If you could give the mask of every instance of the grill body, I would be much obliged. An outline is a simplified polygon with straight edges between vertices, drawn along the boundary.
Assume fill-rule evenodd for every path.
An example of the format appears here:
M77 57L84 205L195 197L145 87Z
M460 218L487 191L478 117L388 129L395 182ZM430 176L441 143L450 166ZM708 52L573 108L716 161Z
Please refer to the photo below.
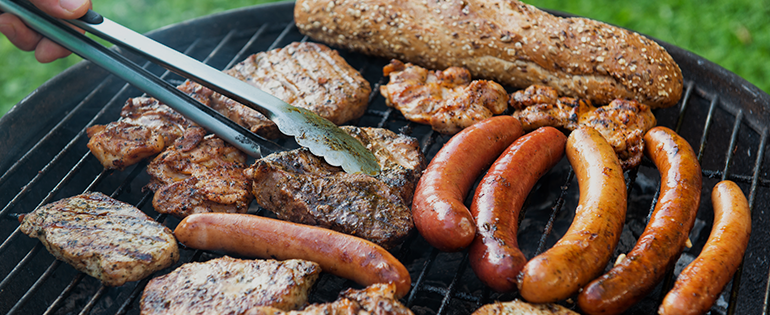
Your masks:
M149 179L143 163L118 171L105 171L87 149L86 127L116 120L125 101L142 93L89 62L82 62L49 81L22 101L0 120L0 234L0 312L20 314L138 314L139 299L146 280L127 284L117 288L105 288L97 281L54 259L39 242L20 233L17 220L8 219L10 214L30 212L40 205L88 191L100 191L136 206L172 228L179 222L176 218L155 214L150 201L153 196L142 189ZM713 218L710 198L711 188L723 178L736 181L748 197L753 210L753 231L743 266L712 309L712 314L767 314L769 225L765 208L770 202L770 179L765 165L768 127L770 123L770 96L728 71L687 51L663 43L683 70L686 92L678 106L654 111L659 124L677 130L698 152L704 174L704 184L698 218L691 236L694 246L684 252L675 269L646 299L629 310L627 314L654 314L660 301L680 270L698 254L708 236ZM244 8L181 23L149 33L151 37L219 69L225 69L254 53L284 46L294 41L306 40L292 24L293 2ZM414 288L403 301L417 314L469 314L485 303L516 298L516 294L498 294L484 287L469 268L466 253L440 253L416 234L393 252L410 271ZM519 242L525 255L530 258L550 247L569 228L578 200L578 186L568 163L564 159L540 180L526 202L519 232ZM432 132L429 127L410 123L399 113L388 108L378 92L379 85L388 82L382 75L382 67L389 61L340 50L342 56L371 82L374 89L366 115L353 123L360 126L382 127L417 137L428 159L450 138ZM655 201L659 184L658 171L646 160L638 170L627 172L629 199L628 218L615 256L630 251L644 228ZM324 273L310 296L310 302L333 301L341 290L357 285ZM182 79L127 53L131 59L174 84L182 83ZM184 249L179 263L207 260L219 254ZM297 145L285 139L278 143L291 148Z

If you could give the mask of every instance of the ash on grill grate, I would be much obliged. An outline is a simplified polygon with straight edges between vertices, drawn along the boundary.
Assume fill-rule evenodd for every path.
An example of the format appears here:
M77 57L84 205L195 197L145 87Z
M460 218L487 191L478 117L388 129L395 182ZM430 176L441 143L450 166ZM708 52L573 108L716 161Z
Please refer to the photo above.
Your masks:
M105 171L86 149L85 128L115 120L126 99L140 95L138 91L85 61L40 87L0 121L0 167L0 216L31 211L40 205L89 190L107 193L122 201L131 203L171 228L176 226L178 219L157 215L150 203L151 195L141 190L149 179L143 163L118 172ZM770 119L770 96L729 72L690 53L663 43L681 67L686 81L686 93L678 106L655 111L659 124L677 130L699 154L704 174L701 208L691 238L695 246L685 251L676 270L643 301L629 310L627 314L652 314L681 267L698 254L709 233L713 216L709 196L713 185L724 177L737 182L748 195L750 206L770 204L770 180L763 162L766 158L767 130ZM19 314L137 314L139 298L147 279L111 289L55 260L38 242L18 232L18 221L8 218L0 221L0 312ZM183 23L152 33L156 39L220 69L228 68L250 54L279 47L304 38L292 24L293 3L280 3L231 11ZM516 294L498 294L484 287L469 268L466 253L441 253L417 235L392 251L411 272L413 289L403 300L416 314L469 314L485 303L515 298ZM526 201L519 231L519 243L529 259L553 245L569 226L578 200L576 181L565 159L541 179ZM754 229L742 268L712 310L712 314L742 314L767 312L770 222L762 207L756 207L753 216ZM431 131L429 126L411 124L387 106L377 92L383 83L382 68L388 61L342 51L341 55L372 84L373 90L366 115L354 123L360 126L382 127L414 136L419 140L426 157L431 158L449 138ZM629 194L628 217L615 256L632 248L645 226L658 194L659 174L651 163L646 160L638 170L626 172ZM318 281L310 297L310 303L333 301L341 290L357 285L348 281L325 273ZM183 249L179 264L189 261L204 261L220 255ZM175 75L164 74L164 78L176 86L183 80ZM133 58L160 76L164 70ZM269 215L252 204L252 212ZM294 143L278 143L291 149Z

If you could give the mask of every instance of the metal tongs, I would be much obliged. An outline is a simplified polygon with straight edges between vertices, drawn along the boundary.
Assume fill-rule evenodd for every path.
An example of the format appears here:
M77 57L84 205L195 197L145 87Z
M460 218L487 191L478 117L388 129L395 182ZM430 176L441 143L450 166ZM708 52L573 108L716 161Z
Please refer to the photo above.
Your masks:
M309 149L313 154L323 157L330 165L341 166L347 173L379 174L380 168L373 154L360 142L329 121L310 111L293 106L247 83L237 79L112 21L89 9L89 13L77 20L65 21L112 43L129 50L186 78L199 83L234 100L257 110L274 122L283 134L293 136L298 144ZM275 145L197 101L115 51L107 48L55 18L50 17L25 0L0 0L0 10L16 15L32 28L71 51L91 61L169 106L187 118L252 156L261 157L260 143L269 150L274 150Z

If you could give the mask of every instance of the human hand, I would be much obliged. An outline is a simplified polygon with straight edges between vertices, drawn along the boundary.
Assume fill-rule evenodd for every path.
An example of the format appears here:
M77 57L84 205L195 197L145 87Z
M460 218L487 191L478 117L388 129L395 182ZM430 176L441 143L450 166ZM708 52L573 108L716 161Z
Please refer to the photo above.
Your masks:
M0 16L0 33L4 34L12 44L25 51L35 51L35 58L42 63L47 63L68 56L71 52L43 36L31 29L17 17L9 13L2 13ZM35 6L53 17L64 19L75 19L84 15L91 6L91 0L30 0Z

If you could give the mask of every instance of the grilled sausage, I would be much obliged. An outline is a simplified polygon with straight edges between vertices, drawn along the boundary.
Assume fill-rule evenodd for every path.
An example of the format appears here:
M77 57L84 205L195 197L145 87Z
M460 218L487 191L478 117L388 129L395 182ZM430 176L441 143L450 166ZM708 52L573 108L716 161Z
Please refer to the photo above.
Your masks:
M471 212L476 223L477 233L469 251L470 265L481 281L496 291L503 292L516 290L516 278L527 261L523 253L519 250L517 241L518 221L521 209L528 194L540 177L560 161L563 155L566 138L562 132L552 127L542 127L516 140L493 164L480 182L476 190L471 207Z
M192 214L181 221L174 232L177 240L185 246L197 249L220 251L247 257L284 260L289 259L303 259L318 263L324 271L352 280L364 286L379 283L392 283L396 285L398 298L403 297L410 289L411 279L407 269L394 257L380 246L360 238L322 228L245 214L219 213Z
M522 297L530 302L539 303L554 302L569 297L601 273L610 259L619 239L625 219L627 193L621 166L614 151L600 133L589 127L581 127L571 133L567 140L566 155L575 172L579 185L579 204L575 212L575 217L567 232L552 248L529 261L520 273L518 285Z
M371 0L298 0L295 6L294 16L298 30L314 39L331 45L390 59L397 59L432 69L445 69L451 66L462 66L469 69L473 77L494 80L502 84L522 88L535 84L546 84L557 89L560 95L589 99L595 104L607 104L617 98L635 99L654 108L674 106L680 98L683 84L681 70L664 48L640 34L593 20L582 18L560 18L519 1L503 0L425 1Z
M734 183L730 181L722 181L716 185L712 193L712 200L714 211L714 223L710 235L699 256L682 271L676 281L673 288L665 297L659 309L659 314L665 315L672 314L704 314L709 310L740 265L747 247L751 231L751 215L748 203L740 188Z
M488 167L514 140L524 133L517 119L506 115L490 118L470 126L453 136L441 149L431 161L418 183L414 196L412 211L416 228L429 243L440 250L449 252L461 250L471 244L475 235L476 229L470 212L463 202L472 185L484 168Z
M661 188L659 197L649 222L634 248L628 253L623 261L615 266L607 273L593 281L578 296L578 305L587 314L619 314L649 294L669 269L673 267L685 246L690 231L694 224L700 201L702 182L701 169L695 153L687 141L668 128L656 127L646 133L644 138L645 152L658 168L661 175Z

